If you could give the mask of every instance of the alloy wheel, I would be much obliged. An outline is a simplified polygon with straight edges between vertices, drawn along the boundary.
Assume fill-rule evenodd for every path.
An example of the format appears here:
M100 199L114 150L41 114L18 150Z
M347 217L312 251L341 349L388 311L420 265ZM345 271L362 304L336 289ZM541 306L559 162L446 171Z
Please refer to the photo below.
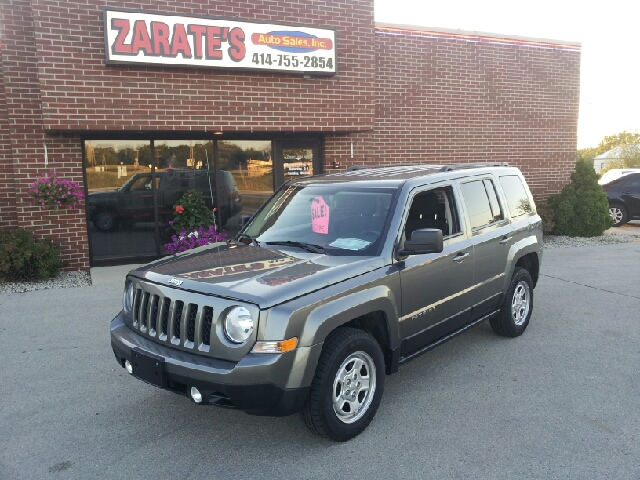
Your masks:
M334 411L341 422L348 424L356 422L366 413L374 397L376 386L376 368L373 359L366 352L358 351L351 354L343 361L336 374L333 384L332 398Z
M513 294L511 308L512 317L515 325L520 326L524 323L528 315L530 306L530 296L529 285L524 281L520 281L516 286Z

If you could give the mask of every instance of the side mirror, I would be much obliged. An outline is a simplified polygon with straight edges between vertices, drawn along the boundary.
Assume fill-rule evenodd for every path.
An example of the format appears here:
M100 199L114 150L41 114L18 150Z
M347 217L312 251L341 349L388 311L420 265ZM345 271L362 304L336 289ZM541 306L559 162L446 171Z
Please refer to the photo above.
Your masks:
M243 215L241 218L241 227L243 227L248 223L251 218L251 215Z
M431 253L440 253L443 249L443 237L442 230L429 228L427 229L420 229L412 231L410 238L405 240L404 244L404 248L398 251L398 255L403 256Z

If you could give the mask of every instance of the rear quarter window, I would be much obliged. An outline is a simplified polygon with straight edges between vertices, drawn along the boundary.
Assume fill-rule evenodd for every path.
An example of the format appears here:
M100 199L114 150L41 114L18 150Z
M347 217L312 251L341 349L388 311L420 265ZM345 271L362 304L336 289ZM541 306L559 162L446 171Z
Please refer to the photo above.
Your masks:
M508 176L500 176L499 180L504 192L507 203L512 217L515 217L529 213L533 210L528 195L520 177L516 175L510 175Z

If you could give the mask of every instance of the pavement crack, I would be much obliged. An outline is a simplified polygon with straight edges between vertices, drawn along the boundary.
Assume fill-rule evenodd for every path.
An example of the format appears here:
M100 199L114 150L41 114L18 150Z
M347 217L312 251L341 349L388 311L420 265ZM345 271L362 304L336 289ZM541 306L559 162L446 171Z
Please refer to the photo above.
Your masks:
M640 299L640 296L632 295L608 290L590 285L584 284L577 282L565 279L558 277L551 276L551 275L542 274L539 276L545 276L543 277L551 278L569 283L575 284L581 286L605 292L623 296L638 299Z

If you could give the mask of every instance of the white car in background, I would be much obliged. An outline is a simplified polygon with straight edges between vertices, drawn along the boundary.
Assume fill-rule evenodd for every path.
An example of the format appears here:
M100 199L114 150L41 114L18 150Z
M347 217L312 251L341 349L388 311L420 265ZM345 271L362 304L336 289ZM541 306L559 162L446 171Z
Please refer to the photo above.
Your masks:
M612 169L605 172L598 182L600 185L604 185L610 183L615 180L623 176L633 173L640 173L640 169L632 168L627 168L625 169Z

